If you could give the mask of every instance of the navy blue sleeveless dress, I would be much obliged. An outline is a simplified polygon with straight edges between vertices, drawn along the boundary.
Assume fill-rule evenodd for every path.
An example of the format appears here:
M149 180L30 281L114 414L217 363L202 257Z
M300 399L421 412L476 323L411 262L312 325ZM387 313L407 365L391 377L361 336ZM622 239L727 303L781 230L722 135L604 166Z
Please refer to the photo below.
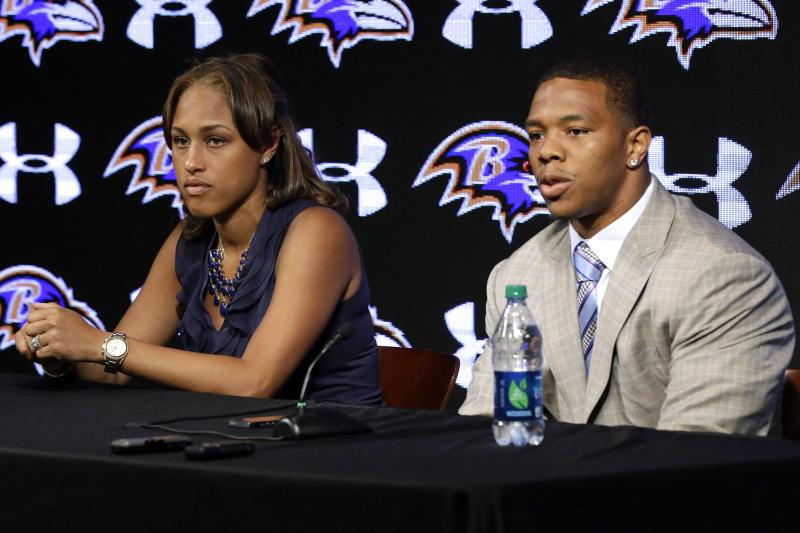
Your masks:
M208 285L207 259L209 250L217 244L213 229L203 236L190 240L182 237L177 244L175 268L182 288L177 297L184 310L179 331L185 349L194 352L241 357L252 335L269 307L275 286L275 269L278 254L287 230L295 216L306 208L317 205L311 200L296 200L274 210L265 210L254 235L247 256L244 276L229 306L228 312L220 330L216 330L203 304ZM331 319L311 349L275 397L293 399L298 398L304 376L309 364L335 332L338 326L349 321L354 329L352 336L336 344L316 365L310 378L306 395L307 399L352 404L382 404L378 373L378 360L372 320L369 312L370 294L365 274L362 270L362 281L354 295L337 306Z

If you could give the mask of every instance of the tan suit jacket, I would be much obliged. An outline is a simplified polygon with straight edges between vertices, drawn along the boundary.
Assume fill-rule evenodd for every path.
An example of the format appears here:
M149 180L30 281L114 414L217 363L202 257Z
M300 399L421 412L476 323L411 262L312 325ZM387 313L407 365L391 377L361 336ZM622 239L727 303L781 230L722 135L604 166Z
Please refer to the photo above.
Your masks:
M610 278L599 317L588 380L579 341L575 278L572 264L570 240L566 221L555 221L494 268L487 285L486 332L491 335L505 306L504 289L507 284L525 284L528 290L528 304L543 333L543 368L544 408L558 421L766 435L779 397L779 387L794 350L794 326L789 305L779 280L766 260L730 230L695 207L689 199L672 195L654 178L654 190L645 210L623 243ZM461 414L492 414L494 385L490 343L478 359Z

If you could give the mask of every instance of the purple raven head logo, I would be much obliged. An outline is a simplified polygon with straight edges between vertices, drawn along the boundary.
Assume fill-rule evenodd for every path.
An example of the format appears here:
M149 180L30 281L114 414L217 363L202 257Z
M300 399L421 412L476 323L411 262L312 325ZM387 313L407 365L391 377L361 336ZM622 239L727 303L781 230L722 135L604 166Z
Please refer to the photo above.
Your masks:
M614 33L628 27L633 27L632 43L658 33L670 33L668 44L674 48L683 67L688 70L694 50L701 48L720 38L741 40L762 38L775 39L779 23L774 9L769 0L623 0L618 16L609 33ZM581 14L588 13L614 0L588 0Z
M293 30L289 40L290 44L309 35L321 34L321 45L327 48L329 57L335 67L339 67L343 51L366 39L386 41L395 40L411 40L413 33L413 20L410 11L403 1L399 0L254 0L247 15L251 17L265 9L274 5L281 5L281 11L272 30L272 36L287 29Z
M161 117L154 117L144 122L132 130L118 147L104 172L104 177L108 177L126 166L134 166L134 172L126 192L129 195L141 189L145 189L145 194L142 200L143 204L151 201L162 196L172 196L172 205L183 217L183 202L177 184L171 153L166 144L163 133Z
M449 181L440 201L440 206L458 199L462 200L458 216L484 205L493 208L493 219L499 222L501 232L507 241L511 242L516 224L526 221L536 215L549 213L533 175L527 170L528 136L521 128L505 122L481 122L468 125L455 132L439 145L428 159L415 180L414 187L442 174L449 175Z
M73 298L73 293L63 280L44 269L31 265L18 265L0 271L0 350L8 348L14 344L14 336L26 322L31 304L35 303L54 302L66 308L72 309L82 315L86 321L94 326L104 330L105 327L94 310L90 308L84 303Z
M102 16L92 0L18 0L0 2L0 42L17 35L23 36L22 45L28 48L30 58L36 66L40 66L43 50L49 48L61 40L84 42L91 40L102 40L104 30Z

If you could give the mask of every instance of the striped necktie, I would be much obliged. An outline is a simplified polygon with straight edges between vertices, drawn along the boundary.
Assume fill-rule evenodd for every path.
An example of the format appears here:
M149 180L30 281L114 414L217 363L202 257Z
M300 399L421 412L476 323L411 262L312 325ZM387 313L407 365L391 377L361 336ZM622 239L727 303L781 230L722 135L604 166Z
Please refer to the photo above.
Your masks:
M582 347L587 375L589 370L592 350L594 342L598 314L597 297L597 285L606 267L590 248L585 241L581 241L575 248L573 255L573 262L576 273L578 313Z

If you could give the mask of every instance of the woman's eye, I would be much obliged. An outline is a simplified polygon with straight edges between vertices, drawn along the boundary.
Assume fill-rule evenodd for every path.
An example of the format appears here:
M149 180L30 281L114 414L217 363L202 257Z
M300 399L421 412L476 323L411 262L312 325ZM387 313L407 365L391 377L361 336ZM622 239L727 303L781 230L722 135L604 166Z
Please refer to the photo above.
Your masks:
M214 146L221 146L225 144L226 140L222 138L218 137L211 137L213 138L209 138L208 143L209 145Z
M172 142L174 147L175 146L182 147L188 145L188 141L186 138L182 137L173 137Z

